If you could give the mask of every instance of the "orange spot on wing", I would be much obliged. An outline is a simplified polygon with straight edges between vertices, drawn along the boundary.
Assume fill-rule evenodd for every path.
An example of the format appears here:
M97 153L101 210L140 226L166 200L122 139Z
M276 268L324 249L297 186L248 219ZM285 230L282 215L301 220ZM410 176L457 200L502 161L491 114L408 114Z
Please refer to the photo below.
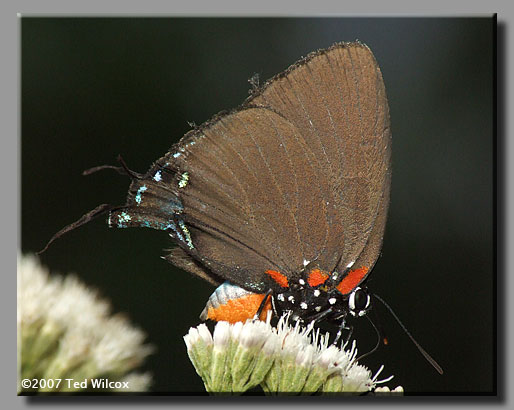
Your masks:
M264 272L269 275L279 286L286 288L289 286L287 277L280 273L280 272L272 270L268 270Z
M208 309L207 318L216 321L226 321L230 323L243 322L254 317L264 297L264 294L251 294L235 299L230 299L227 303L216 308L211 307ZM268 297L268 299L260 316L260 320L265 320L268 312L271 308L271 298Z
M319 269L313 269L308 275L307 281L311 287L315 287L322 284L328 279L329 275L324 273Z
M369 269L366 267L361 267L361 268L350 271L345 278L341 280L341 281L337 286L337 290L343 294L347 294L351 292L360 282L364 278L367 273Z

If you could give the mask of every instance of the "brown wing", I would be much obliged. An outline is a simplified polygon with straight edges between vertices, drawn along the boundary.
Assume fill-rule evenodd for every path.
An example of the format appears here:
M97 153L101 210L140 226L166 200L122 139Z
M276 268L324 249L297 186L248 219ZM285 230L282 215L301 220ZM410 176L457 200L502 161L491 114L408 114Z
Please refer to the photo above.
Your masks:
M205 270L203 277L223 278L250 290L265 290L265 270L278 270L290 277L298 275L307 263L328 271L342 269L359 257L371 266L378 257L386 219L390 173L390 140L388 107L380 71L370 50L360 43L340 44L308 56L268 82L235 112L217 117L188 134L140 180L131 185L127 206L113 213L114 220L127 226L147 226L169 230L184 252L169 257L197 275L200 268ZM188 269L185 254L195 260L194 269ZM129 222L123 212L133 218Z
M326 176L335 198L338 217L331 229L331 235L340 235L338 271L344 271L348 264L358 259L363 265L372 268L380 252L389 202L391 142L388 104L381 72L369 48L361 43L338 44L327 50L316 53L304 62L299 62L284 73L279 75L269 83L261 94L254 98L252 102L265 105L277 111L301 129L313 153L326 171ZM335 265L321 266L330 271Z
M248 288L262 290L265 270L278 270L285 274L292 275L299 271L304 261L318 259L333 238L329 235L331 223L338 215L328 204L333 202L333 195L323 182L325 172L309 148L298 129L284 117L266 108L246 108L218 119L195 136L196 143L174 153L173 170L177 175L187 175L187 181L177 193L184 207L183 218L189 230L193 247L185 250L200 261L210 270L228 280ZM180 184L182 177L176 177Z

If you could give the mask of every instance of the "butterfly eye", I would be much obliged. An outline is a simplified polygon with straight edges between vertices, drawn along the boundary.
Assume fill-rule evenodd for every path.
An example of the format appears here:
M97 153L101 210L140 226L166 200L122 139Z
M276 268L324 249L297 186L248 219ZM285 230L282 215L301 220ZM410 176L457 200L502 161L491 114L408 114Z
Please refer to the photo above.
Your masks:
M359 287L354 290L350 295L348 302L348 305L350 309L350 313L353 315L363 316L370 305L370 297L365 290Z

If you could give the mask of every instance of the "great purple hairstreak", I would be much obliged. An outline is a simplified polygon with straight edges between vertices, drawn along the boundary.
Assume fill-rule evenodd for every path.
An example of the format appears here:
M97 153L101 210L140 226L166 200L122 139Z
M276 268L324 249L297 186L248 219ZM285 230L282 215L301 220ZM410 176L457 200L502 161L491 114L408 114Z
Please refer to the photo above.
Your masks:
M350 316L363 316L370 310L372 297L365 284L380 254L389 205L391 176L391 134L388 103L381 71L370 49L360 42L342 42L310 54L260 86L256 85L244 103L233 111L219 113L207 122L191 130L144 174L133 172L122 161L122 167L112 167L132 178L125 206L101 205L55 235L50 241L108 211L108 227L145 227L167 231L177 246L164 256L169 262L217 286L201 314L201 319L235 322L272 312L277 316L289 311L292 318L303 322L324 321L338 324L340 334ZM440 368L407 332L424 356L441 372Z

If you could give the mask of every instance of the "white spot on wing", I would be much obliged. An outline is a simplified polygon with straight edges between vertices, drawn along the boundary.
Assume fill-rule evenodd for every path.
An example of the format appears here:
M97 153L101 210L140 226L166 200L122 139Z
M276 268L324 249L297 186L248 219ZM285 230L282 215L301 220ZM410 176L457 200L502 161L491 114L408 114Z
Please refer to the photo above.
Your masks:
M189 180L189 176L188 172L184 172L181 177L181 179L178 184L179 188L183 188L187 186Z
M194 246L191 239L190 233L187 227L183 221L181 220L179 220L179 225L185 235L186 241L187 244L190 249L194 249Z
M142 185L138 190L135 197L135 200L139 206L140 202L141 204L142 199L142 195L147 189L146 185Z

